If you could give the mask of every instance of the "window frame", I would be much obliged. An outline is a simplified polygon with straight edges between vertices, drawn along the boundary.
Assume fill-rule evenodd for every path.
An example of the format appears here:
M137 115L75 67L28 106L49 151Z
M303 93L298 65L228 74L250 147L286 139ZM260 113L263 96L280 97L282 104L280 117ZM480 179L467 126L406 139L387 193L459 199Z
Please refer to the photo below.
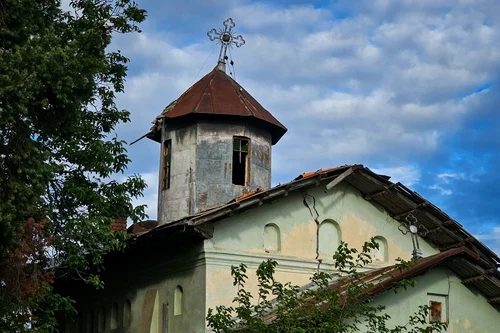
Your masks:
M251 143L251 139L247 137L241 136L233 136L232 141L232 163L231 182L233 186L238 186L249 187L250 177L250 163ZM244 180L242 184L235 183L235 177L234 156L235 152L240 153L240 162L242 153L246 154L245 158L244 169ZM243 149L244 145L242 145L242 141L246 141L247 148L245 152ZM235 149L235 142L237 139L239 142L239 149Z
M162 150L162 190L166 190L170 189L171 183L171 167L172 145L172 141L171 139L167 139L163 141Z

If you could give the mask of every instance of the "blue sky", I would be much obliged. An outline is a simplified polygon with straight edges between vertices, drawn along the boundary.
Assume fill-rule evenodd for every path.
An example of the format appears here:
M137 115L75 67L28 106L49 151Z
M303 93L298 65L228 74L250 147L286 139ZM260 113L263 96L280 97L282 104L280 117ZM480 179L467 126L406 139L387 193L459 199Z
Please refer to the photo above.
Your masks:
M236 32L244 36L247 45L232 51L237 80L290 130L273 149L273 183L289 181L302 172L344 164L359 163L401 181L443 209L500 254L500 177L496 171L500 161L500 96L498 83L500 78L500 7L495 0L465 0L275 1L222 1L209 0L159 1L143 0L138 3L148 11L148 19L142 26L142 34L115 37L113 45L131 59L125 94L118 96L118 106L130 110L133 122L117 127L118 136L130 142L148 131L151 122L164 107L215 66L219 49L205 36L208 29L221 27L224 19L231 16L236 23ZM128 149L133 162L128 172L142 174L149 185L145 198L137 202L148 204L151 219L156 217L156 194L159 148L155 142L143 140Z

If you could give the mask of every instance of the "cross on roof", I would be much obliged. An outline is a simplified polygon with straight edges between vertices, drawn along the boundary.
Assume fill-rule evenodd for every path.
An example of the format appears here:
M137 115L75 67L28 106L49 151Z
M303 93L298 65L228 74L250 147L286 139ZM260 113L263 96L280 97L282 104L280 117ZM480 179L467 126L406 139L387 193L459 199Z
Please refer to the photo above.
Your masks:
M235 26L235 24L231 17L223 21L224 28L222 29L219 28L218 30L214 28L207 32L207 35L211 41L216 41L221 44L218 62L223 64L227 58L226 53L228 47L236 46L238 48L245 44L245 41L241 35L235 35L232 30Z

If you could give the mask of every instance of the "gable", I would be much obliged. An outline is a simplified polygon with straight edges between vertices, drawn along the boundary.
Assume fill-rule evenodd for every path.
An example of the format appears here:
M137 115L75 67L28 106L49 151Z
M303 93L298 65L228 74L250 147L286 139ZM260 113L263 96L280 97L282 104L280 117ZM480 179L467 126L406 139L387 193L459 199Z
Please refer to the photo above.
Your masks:
M343 182L325 194L324 188L329 181L323 181L317 186L301 190L242 213L214 223L214 232L211 241L214 249L262 254L275 252L276 255L311 260L321 259L325 263L329 262L338 245L343 241L354 247L359 248L373 236L386 242L387 256L380 264L394 263L398 257L409 259L413 250L410 236L402 234L398 229L399 223L390 216L387 211L374 202L365 200L360 191L347 182ZM278 242L279 250L270 250L266 248L266 227L273 226L279 236ZM438 253L438 249L431 242L421 241L420 246L426 256Z

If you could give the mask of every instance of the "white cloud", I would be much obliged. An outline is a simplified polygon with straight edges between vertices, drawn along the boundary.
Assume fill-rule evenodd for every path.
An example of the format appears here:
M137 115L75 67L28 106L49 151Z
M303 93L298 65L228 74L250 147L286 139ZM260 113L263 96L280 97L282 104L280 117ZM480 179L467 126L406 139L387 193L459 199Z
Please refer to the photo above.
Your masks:
M220 21L231 15L236 23L236 32L242 34L248 42L243 47L232 51L238 81L290 130L273 150L274 179L283 182L304 171L349 163L372 164L408 185L418 183L420 176L419 169L407 165L420 157L430 155L441 149L443 138L466 126L464 119L478 110L482 102L492 92L473 93L477 88L495 79L500 71L500 10L494 6L494 1L379 1L345 2L352 14L344 19L336 19L336 12L309 6L283 6L258 3L228 2L219 7ZM122 126L120 130L129 142L148 131L151 121L170 102L190 86L203 63L208 59L207 64L196 79L208 72L215 65L218 48L206 39L205 32L213 27L214 18L207 19L206 26L194 37L184 24L185 9L170 2L168 28L160 29L161 25L145 26L143 35L118 37L115 43L132 61L125 95L119 97L119 105L132 111L132 123ZM157 164L158 157L156 151L147 162L143 155L133 165L134 170L151 172L151 161ZM450 194L445 182L449 177L437 178L434 190L445 195ZM155 20L162 16L152 7L149 14ZM182 24L175 26L176 15ZM196 26L205 26L203 22L196 22ZM215 51L209 59L209 53L215 47ZM167 8L164 2L159 8Z
M487 233L477 234L476 237L483 242L488 242L486 243L492 244L491 248L495 253L500 254L500 227L493 227L492 231Z
M416 167L408 165L402 165L402 166L379 168L372 168L371 170L376 173L391 176L391 182L400 182L406 186L410 186L415 184L419 182L421 175L420 170Z

